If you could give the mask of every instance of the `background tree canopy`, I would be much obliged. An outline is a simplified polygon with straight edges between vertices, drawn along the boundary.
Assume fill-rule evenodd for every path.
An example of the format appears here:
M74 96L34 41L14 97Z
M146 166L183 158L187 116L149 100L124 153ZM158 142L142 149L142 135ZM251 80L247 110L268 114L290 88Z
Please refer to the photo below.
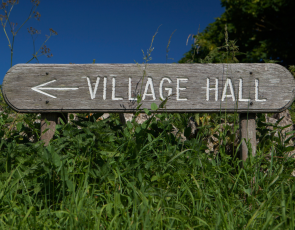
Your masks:
M190 51L184 54L184 57L179 61L180 63L195 62L202 62L207 55L225 44L226 35L225 34L225 25L227 25L228 36L231 41L232 47L238 46L239 51L237 54L239 61L244 63L251 62L253 63L271 60L273 61L277 60L280 64L286 66L295 64L295 15L294 11L295 7L295 0L221 0L222 6L226 8L226 11L202 32L194 36L195 40ZM220 61L221 56L220 51L211 61L215 62Z

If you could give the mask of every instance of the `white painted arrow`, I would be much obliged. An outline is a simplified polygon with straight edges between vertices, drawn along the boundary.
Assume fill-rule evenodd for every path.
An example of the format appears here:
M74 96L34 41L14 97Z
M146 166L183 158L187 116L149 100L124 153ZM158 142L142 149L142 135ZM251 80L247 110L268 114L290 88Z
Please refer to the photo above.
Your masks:
M42 91L40 90L57 90L61 91L72 90L76 90L80 88L59 88L43 87L43 86L47 85L56 81L57 80L53 80L48 82L47 82L31 88L33 90L37 92L48 96L53 98L57 98L54 96L49 94Z

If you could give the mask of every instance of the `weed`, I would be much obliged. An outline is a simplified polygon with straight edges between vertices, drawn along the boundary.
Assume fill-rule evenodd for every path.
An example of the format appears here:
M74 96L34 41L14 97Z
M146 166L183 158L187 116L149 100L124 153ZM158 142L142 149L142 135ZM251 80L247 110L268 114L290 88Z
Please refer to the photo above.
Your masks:
M93 114L87 117L81 115L77 121L70 116L71 121L56 126L56 134L48 146L37 140L40 126L36 121L38 115L26 114L16 118L10 115L8 109L0 114L0 152L0 228L5 229L11 228L26 229L198 229L294 229L295 183L292 173L294 169L294 158L287 155L295 148L288 146L287 136L292 134L282 132L288 127L280 127L278 122L274 125L265 122L265 116L258 115L257 125L259 142L257 146L257 154L249 157L241 169L239 159L233 155L239 150L234 140L237 129L237 114L185 114L181 116L167 113L157 114L158 108L168 102L166 98L160 106L152 104L151 109L153 113L147 108L143 110L150 118L139 125L135 119L123 126L118 116L111 116L105 120L98 119L102 114ZM189 136L187 129L188 118L193 116L198 126L196 137L183 140L172 134L175 126L181 129ZM227 55L236 52L235 43L228 42L225 48L227 52L224 56L234 61L234 56ZM214 151L208 151L207 139L214 134L218 144ZM145 61L150 61L149 50ZM231 155L227 146L233 146Z

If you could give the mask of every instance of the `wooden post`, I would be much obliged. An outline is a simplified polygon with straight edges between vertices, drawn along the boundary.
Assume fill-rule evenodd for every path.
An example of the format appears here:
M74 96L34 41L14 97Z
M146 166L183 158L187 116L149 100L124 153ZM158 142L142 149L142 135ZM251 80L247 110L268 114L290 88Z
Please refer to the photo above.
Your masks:
M58 113L41 113L41 140L43 140L45 144L45 146L47 146L52 138L55 132L55 127L57 123L58 119ZM46 119L50 123L49 126L46 122ZM43 133L46 129L50 129L44 133Z
M60 118L65 122L67 122L67 117L68 117L66 113L41 113L41 140L43 140L45 144L45 146L47 146L52 138L55 132L55 130L56 124L60 124L59 119ZM49 122L49 125L47 125L46 120ZM47 129L48 129L44 134L43 132Z
M122 124L125 125L126 124L126 120L124 114L125 113L119 113L119 117Z
M250 143L252 148L252 155L254 156L256 153L256 124L255 120L256 118L256 114L254 113L240 113L240 138L242 142L240 152L240 159L244 160L245 162L248 157L248 149L245 140L248 142L250 139Z

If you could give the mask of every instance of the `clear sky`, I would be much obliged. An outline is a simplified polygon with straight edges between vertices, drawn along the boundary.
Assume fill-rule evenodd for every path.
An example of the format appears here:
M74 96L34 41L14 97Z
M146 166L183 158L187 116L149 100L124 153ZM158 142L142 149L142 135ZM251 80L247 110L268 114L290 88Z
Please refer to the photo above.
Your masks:
M59 35L50 38L46 44L54 55L50 58L43 56L39 58L40 63L53 63L64 64L73 63L77 64L90 63L95 59L97 63L143 63L142 49L145 54L151 43L152 38L159 26L160 27L153 43L152 61L149 63L166 63L166 48L171 33L176 30L171 39L168 56L168 63L176 62L191 48L192 40L186 45L187 37L191 34L196 34L199 27L201 31L224 12L219 0L109 0L105 1L97 0L80 1L74 0L42 0L37 10L41 14L40 21L32 18L23 26L15 38L13 65L20 63L25 63L31 59L33 52L33 44L31 36L26 29L32 27L42 31L35 40L37 50L46 39L45 35L49 35L49 28L54 29ZM11 13L10 21L18 24L17 29L28 17L32 4L30 0L21 0L19 4L14 7ZM1 83L10 66L10 52L7 39L1 27L0 40L1 48L0 59L1 63L0 78ZM6 26L7 31L11 38L10 28Z

